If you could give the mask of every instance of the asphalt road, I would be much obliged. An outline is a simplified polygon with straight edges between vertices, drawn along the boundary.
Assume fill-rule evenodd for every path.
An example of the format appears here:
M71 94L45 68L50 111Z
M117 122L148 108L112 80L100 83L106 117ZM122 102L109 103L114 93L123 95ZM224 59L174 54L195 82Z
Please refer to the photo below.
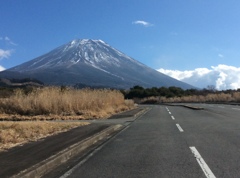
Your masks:
M170 178L202 178L207 177L212 178L216 177L223 178L240 178L240 106L195 104L194 106L206 108L203 110L194 110L178 106L151 106L151 110L133 122L125 129L101 146L92 151L89 155L80 160L74 167L61 176L61 178L69 177L72 178L98 178L102 177L107 178L128 178L138 178L142 177L147 178L151 177Z

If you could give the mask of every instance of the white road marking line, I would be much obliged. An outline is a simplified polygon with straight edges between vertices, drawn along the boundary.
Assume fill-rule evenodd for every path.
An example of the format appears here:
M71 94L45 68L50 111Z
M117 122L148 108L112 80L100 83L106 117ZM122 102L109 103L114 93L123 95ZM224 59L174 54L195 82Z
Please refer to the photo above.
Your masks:
M208 166L204 160L201 156L200 154L195 147L189 147L194 155L198 163L202 169L207 178L216 178L215 176Z
M239 108L231 108L235 110L240 110Z
M180 132L184 132L184 131L179 124L176 124L176 125Z
M171 116L172 119L175 120L174 116Z
M168 113L171 115L171 112Z
M220 106L217 107L221 108L225 108L226 107Z

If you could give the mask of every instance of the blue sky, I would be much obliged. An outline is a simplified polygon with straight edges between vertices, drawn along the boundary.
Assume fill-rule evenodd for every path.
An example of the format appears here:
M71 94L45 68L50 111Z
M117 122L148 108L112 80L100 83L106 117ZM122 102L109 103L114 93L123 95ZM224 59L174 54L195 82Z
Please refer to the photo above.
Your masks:
M221 66L233 67L240 71L240 0L120 0L43 0L39 1L25 0L0 0L0 66L7 69L30 60L74 39L81 39L85 38L96 39L100 39L133 58L155 69L159 69L167 74L176 78L176 71L184 75L188 71L200 71L199 68L210 70L220 76L222 69L216 72L215 69ZM228 73L225 72L228 77L231 71L228 67ZM213 79L209 84L215 84ZM231 88L231 86L225 86L225 88Z

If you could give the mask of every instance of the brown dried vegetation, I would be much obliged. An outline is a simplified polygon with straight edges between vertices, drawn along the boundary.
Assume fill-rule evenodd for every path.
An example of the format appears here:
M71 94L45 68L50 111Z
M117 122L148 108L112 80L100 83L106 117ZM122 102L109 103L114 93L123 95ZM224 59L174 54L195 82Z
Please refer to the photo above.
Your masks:
M204 95L193 95L177 97L169 97L171 98L163 97L150 97L144 98L139 102L142 103L174 103L181 102L185 103L190 102L199 103L203 102L212 103L231 103L229 102L235 103L233 102L239 103L240 101L240 92L236 92L228 93L221 92L217 93L211 93Z
M43 88L36 88L27 92L21 89L14 90L10 95L0 98L0 121L0 150L6 149L19 144L25 143L29 141L34 141L41 138L64 131L68 130L77 126L85 125L88 123L74 122L46 122L46 120L76 120L96 118L105 118L115 113L121 112L130 109L134 107L134 104L132 100L124 100L124 95L120 92L115 90L99 89L100 90L85 89L79 90L71 88L59 87L47 87ZM20 121L18 122L11 122L13 121Z
M80 126L86 125L89 123L85 122L42 122L38 121L34 122L11 122L8 121L4 122L0 122L0 151L2 151L8 148L21 144L31 141L35 141L41 138L51 135L66 131L73 128Z
M4 98L0 99L0 118L4 119L19 120L25 119L37 120L70 119L79 119L98 118L102 118L107 117L112 114L126 110L134 107L133 101L125 101L122 93L116 90L98 89L100 90L85 89L79 90L70 88L50 87L44 88L38 88L27 94L24 93L23 90L16 90L14 94L8 98Z

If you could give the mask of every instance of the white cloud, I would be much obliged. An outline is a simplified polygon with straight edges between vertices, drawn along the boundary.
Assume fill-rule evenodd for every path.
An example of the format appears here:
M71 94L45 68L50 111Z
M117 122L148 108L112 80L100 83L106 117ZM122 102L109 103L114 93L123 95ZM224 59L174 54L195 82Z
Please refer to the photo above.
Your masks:
M221 64L217 66L213 66L209 69L207 68L197 68L193 70L187 70L183 71L175 70L158 69L158 71L165 74L182 81L190 84L197 87L201 88L205 88L209 85L215 85L216 89L221 90L232 89L236 89L240 88L240 68Z
M10 41L9 37L6 36L4 39L7 41Z
M13 42L10 38L6 36L4 39L7 43L12 45L16 46L17 44Z
M17 46L17 44L11 40L8 36L2 37L0 35L0 41L3 41L5 44L10 45Z
M5 50L0 48L0 60L4 59L8 59L12 54L14 51L13 49L9 49ZM3 37L0 36L1 46L3 43L4 47L6 45L12 45L16 46L18 44L16 44L8 37L7 36ZM5 69L4 67L0 65L0 71L6 70Z
M2 66L0 66L0 71L4 71L6 69Z
M132 22L133 24L142 25L146 27L152 26L154 25L150 23L145 21L139 20L137 21Z
M218 57L223 58L225 57L221 54L218 54Z
M14 50L6 50L0 49L0 59L9 58L11 55L13 51Z

